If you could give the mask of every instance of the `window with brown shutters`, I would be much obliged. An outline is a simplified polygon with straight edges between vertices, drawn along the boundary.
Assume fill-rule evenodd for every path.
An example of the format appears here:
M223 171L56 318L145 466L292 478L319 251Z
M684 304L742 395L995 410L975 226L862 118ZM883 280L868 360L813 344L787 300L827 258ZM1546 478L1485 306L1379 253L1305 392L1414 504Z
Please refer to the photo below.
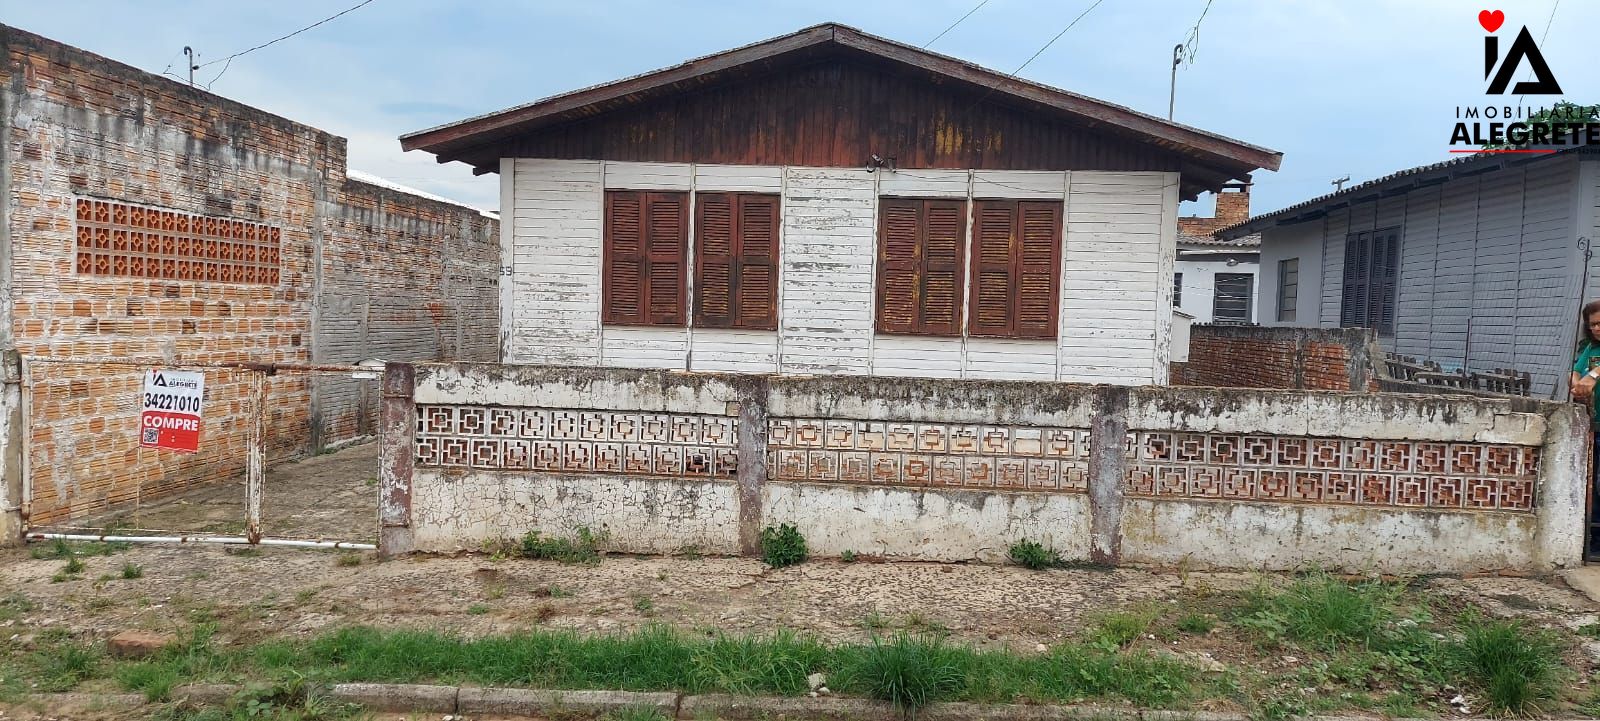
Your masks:
M972 287L968 317L968 331L971 335L1010 338L1047 339L1056 337L1062 219L1062 204L1057 201L979 200L975 202L972 259Z
M1347 235L1344 264L1340 326L1345 327L1362 327L1375 329L1382 336L1393 335L1400 240L1399 228L1388 228Z
M696 194L695 250L696 260L694 325L698 327L774 330L776 326L778 195L711 192Z
M623 325L684 325L686 321L687 238L688 193L674 192L607 191L605 204L603 270L603 323Z
M877 312L876 328L880 333L959 336L963 282L966 211L966 201L929 199L881 198L880 203Z

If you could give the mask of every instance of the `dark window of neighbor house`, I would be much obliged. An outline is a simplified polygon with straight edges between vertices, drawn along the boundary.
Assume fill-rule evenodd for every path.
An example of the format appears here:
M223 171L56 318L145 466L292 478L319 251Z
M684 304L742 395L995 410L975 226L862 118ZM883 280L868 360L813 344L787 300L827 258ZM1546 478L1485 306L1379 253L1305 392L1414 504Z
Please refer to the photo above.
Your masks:
M966 201L926 199L882 198L880 204L876 329L883 333L959 336L962 304L966 215Z
M683 326L686 322L685 301L686 289L688 193L677 192L606 191L605 202L603 265L603 322L609 324L632 325Z
M1213 316L1213 322L1217 324L1246 324L1250 323L1254 278L1253 274L1229 273L1217 273L1215 276Z
M1174 273L1173 290L1173 306L1177 307L1181 306L1183 274L1181 272Z
M1292 322L1296 320L1296 316L1298 297L1298 258L1280 260L1278 269L1277 320L1281 322Z
M695 194L695 294L694 325L698 327L772 330L776 328L777 251L779 197L775 195L713 192Z
M1398 272L1400 233L1398 227L1349 234L1346 241L1340 326L1373 328L1381 335L1392 335L1394 327L1396 284Z
M971 303L968 328L970 335L1009 338L1047 339L1056 337L1060 251L1062 227L1062 203L1057 201L979 200L974 206Z

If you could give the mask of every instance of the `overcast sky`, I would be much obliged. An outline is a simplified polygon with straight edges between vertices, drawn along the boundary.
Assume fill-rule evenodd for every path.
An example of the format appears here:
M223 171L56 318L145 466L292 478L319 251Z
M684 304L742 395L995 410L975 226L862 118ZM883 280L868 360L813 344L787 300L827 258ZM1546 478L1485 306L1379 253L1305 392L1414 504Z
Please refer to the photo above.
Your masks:
M349 138L350 167L490 209L499 204L495 176L474 178L465 164L437 165L429 154L400 152L397 135L670 65L830 20L919 46L977 5L979 0L813 0L693 2L642 0L533 1L529 0L375 0L341 18L233 61L219 78L220 63L196 73L214 92ZM1490 103L1482 70L1484 33L1476 16L1485 7L1506 12L1502 49L1525 24L1538 39L1555 12L1542 48L1569 101L1600 103L1594 64L1592 0L1502 0L1490 6L1451 0L1214 0L1200 28L1196 58L1178 71L1176 121L1284 152L1280 172L1257 172L1252 211L1274 210L1329 191L1334 177L1349 175L1354 182L1446 158L1456 106ZM141 0L137 2L5 0L0 21L154 72L183 73L182 46L193 45L205 63L283 35L353 5L359 0ZM1029 79L1165 116L1171 53L1200 17L1207 0L1105 0L1020 74ZM1005 72L1014 70L1094 1L991 0L930 48ZM1546 104L1556 98L1528 96L1526 105ZM1516 104L1515 95L1491 99Z

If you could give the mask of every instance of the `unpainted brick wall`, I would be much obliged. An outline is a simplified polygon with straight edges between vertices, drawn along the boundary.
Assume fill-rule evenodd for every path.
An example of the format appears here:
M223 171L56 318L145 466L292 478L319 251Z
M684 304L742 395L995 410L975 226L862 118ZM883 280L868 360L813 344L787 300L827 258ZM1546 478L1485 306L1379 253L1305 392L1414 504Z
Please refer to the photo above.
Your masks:
M1188 363L1172 363L1171 385L1252 388L1350 391L1377 391L1380 371L1370 350L1375 341L1370 331L1363 329L1323 329L1196 325L1191 330Z
M27 427L33 525L116 510L175 490L237 477L244 467L248 421L247 374L229 370L208 371L202 453L190 457L138 448L136 404L142 369L91 363L105 357L157 358L170 363L359 360L321 351L379 323L403 338L431 337L459 311L482 315L492 325L499 311L492 285L497 223L472 210L385 189L385 222L350 225L348 209L370 203L372 188L345 182L345 139L29 33L0 24L0 131L9 215L0 242L9 243L12 290L1 338L26 356L76 362L30 362L30 406ZM281 229L281 281L275 285L119 278L76 273L74 201L84 196L266 224ZM324 420L314 389L334 382L285 372L269 379L268 459L292 458L360 432L359 422ZM407 294L406 302L436 306L445 317L381 313L355 332L337 325L340 293ZM414 343L386 347L388 360L483 357L481 351ZM469 259L458 274L471 280L451 284L428 269L455 267L450 252ZM366 279L333 287L326 277Z

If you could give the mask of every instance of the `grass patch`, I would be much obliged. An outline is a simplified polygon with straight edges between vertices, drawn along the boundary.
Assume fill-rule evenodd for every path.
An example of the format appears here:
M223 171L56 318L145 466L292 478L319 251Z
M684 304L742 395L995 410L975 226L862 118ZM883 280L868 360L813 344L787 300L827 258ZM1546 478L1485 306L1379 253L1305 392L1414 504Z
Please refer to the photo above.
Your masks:
M670 721L670 717L657 708L648 706L632 706L610 712L600 717L601 721Z
M853 550L848 549L841 551L840 558L841 562L846 563L853 563L858 559L856 554Z
M362 553L354 552L339 554L335 560L335 565L339 567L353 567L360 566L363 561Z
M115 677L119 684L126 690L143 694L148 702L154 703L169 700L172 691L181 681L179 670L171 664L152 662L145 662L121 666L116 670Z
M61 692L73 689L79 682L95 676L103 659L101 650L93 646L68 643L42 649L34 653L32 663L39 690L45 692Z
M1016 564L1032 570L1042 570L1059 567L1063 564L1063 560L1057 551L1046 547L1036 541L1024 539L1013 544L1009 549L1009 556L1012 562Z
M573 538L542 537L538 531L531 531L523 537L516 549L516 554L523 558L553 560L557 562L593 565L600 562L601 554L600 547L607 539L606 533L596 534L586 527L577 528Z
M125 580L132 580L142 578L144 572L142 566L137 565L131 563L125 563L121 570L121 578Z
M1325 651L1332 651L1347 645L1369 647L1379 640L1390 623L1396 620L1396 614L1392 609L1404 588L1377 582L1347 583L1324 573L1318 572L1302 577L1280 592L1259 587L1251 596L1243 618L1238 619L1239 625L1255 631L1268 643L1280 643L1287 640Z
M66 564L65 563L60 572L67 575L74 575L82 573L86 569L86 565L79 557L73 556L68 558Z
M1101 614L1090 629L1087 636L1089 643L1094 646L1109 651L1114 651L1129 645L1147 632L1158 616L1156 612L1146 609L1119 611Z
M635 597L633 608L638 612L645 615L653 614L654 608L653 600L648 596L640 595Z
M1465 623L1462 639L1447 650L1449 666L1463 681L1465 685L1478 693L1492 713L1507 715L1531 715L1540 711L1557 697L1560 684L1567 672L1561 661L1562 646L1555 635L1546 630L1530 628L1517 621L1489 621L1473 618Z
M1216 625L1215 620L1206 615L1197 613L1188 613L1178 619L1174 624L1177 630L1184 633L1194 635L1201 635L1209 633Z
M763 560L774 569L795 565L805 561L809 557L805 540L796 527L789 524L782 524L776 527L769 526L762 529L760 538Z
M955 697L964 687L969 679L962 651L946 645L941 637L900 633L887 642L874 638L872 644L851 655L840 670L838 683L841 687L854 689L869 697L890 702L909 714L934 702Z

